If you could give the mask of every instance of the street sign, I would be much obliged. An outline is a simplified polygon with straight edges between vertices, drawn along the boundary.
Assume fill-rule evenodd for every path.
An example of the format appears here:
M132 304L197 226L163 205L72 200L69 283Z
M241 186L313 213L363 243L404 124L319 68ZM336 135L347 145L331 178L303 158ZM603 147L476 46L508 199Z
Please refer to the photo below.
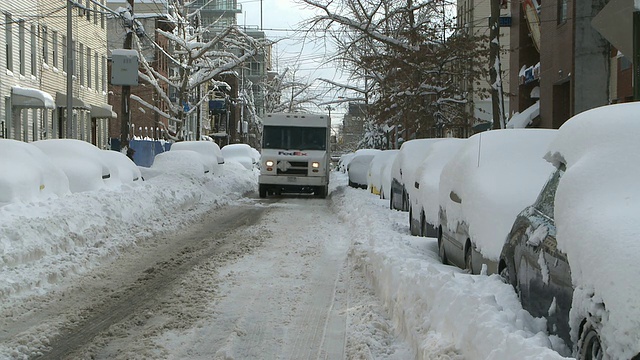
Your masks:
M606 39L621 52L625 55L627 59L633 62L633 24L634 0L612 0L591 20L591 25Z

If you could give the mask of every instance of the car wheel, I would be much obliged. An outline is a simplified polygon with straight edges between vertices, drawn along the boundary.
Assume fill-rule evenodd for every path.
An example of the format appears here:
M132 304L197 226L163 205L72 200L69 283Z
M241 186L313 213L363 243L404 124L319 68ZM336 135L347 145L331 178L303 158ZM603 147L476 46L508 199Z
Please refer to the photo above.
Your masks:
M267 187L261 184L259 186L259 197L262 198L266 198L267 194Z
M447 263L448 265L448 261L443 243L442 229L440 228L438 232L438 253L442 263L446 265Z
M427 236L427 228L426 217L424 213L424 211L421 212L420 221L420 236L425 237Z
M384 193L381 187L379 194L379 198L382 199L384 199Z
M472 246L473 245L469 244L465 252L465 269L469 271L469 273L473 274L472 263Z
M418 230L414 224L412 211L412 207L410 205L409 208L409 216L410 234L413 236L417 236L418 234Z
M586 324L578 344L578 359L583 360L599 360L603 359L604 355L604 351L601 345L599 337L597 331L588 324Z
M389 204L389 208L392 210L394 209L393 204L393 191L391 191L390 196Z

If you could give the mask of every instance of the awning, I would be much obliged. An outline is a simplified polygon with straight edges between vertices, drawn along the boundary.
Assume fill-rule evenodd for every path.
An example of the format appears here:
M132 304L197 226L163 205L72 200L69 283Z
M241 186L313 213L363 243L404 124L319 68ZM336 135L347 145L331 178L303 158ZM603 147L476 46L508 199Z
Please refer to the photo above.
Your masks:
M81 100L77 98L73 97L72 100L72 106L74 109L78 109L91 110L91 105L88 104ZM65 108L67 107L67 95L59 92L56 92L56 97L55 101L56 107L60 107Z
M91 110L90 114L91 118L110 118L114 119L117 118L117 114L112 110L112 106L107 104L103 104L105 105L91 105Z
M535 118L539 116L539 108L540 102L536 101L533 105L526 109L521 113L515 113L507 123L506 128L524 128L530 124Z
M51 95L43 91L31 88L26 88L15 86L11 87L11 103L13 107L24 108L42 108L55 109L55 104Z

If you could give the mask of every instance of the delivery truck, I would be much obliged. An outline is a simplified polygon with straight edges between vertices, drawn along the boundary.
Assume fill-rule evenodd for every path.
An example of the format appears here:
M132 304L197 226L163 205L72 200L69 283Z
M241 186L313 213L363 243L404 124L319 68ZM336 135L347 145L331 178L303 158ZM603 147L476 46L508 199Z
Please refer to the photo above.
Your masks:
M330 133L331 129L330 118L324 115L285 113L266 114L263 120L263 130L261 160L259 180L259 196L264 199L268 195L279 195L285 193L302 193L313 194L317 197L326 198L328 191L328 187L330 172Z

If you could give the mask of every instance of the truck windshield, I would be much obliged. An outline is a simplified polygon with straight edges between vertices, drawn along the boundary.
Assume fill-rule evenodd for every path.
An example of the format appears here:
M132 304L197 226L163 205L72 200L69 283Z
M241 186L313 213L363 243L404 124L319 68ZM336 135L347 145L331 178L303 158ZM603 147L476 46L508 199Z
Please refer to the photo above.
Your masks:
M263 133L263 142L262 147L267 149L304 150L326 150L326 143L327 129L322 127L300 127L278 126L264 126Z

